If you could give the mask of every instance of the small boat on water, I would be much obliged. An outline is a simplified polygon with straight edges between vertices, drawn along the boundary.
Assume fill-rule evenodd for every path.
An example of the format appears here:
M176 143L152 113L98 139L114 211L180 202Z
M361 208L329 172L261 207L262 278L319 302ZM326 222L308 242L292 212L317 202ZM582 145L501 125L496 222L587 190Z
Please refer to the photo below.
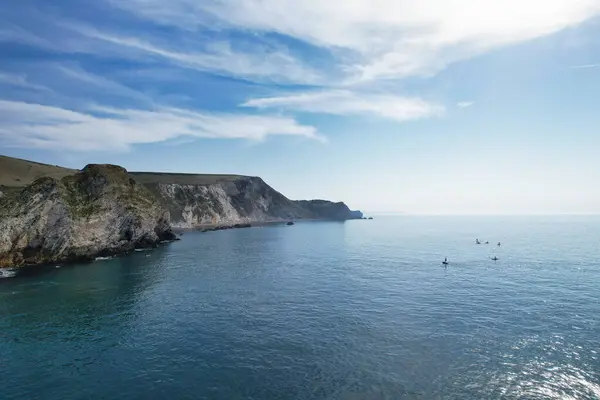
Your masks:
M495 256L491 258L491 260L496 261L500 260L499 259L499 258Z
M290 221L289 222L288 221L286 225L290 226L296 224L294 222Z
M449 264L447 257L446 257L444 261L441 263L446 266Z

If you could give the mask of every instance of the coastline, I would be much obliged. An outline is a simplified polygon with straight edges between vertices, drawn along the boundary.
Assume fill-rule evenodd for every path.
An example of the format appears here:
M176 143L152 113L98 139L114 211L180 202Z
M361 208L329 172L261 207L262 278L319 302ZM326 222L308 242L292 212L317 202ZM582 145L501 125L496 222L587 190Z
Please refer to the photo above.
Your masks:
M110 251L104 250L94 254L72 258L61 259L51 262L25 264L18 266L8 266L0 267L0 278L9 278L18 275L36 273L32 270L43 270L76 264L89 264L102 259L110 259L120 257L124 257L144 250L149 251L172 243L181 240L185 233L192 232L201 232L205 233L222 230L255 228L269 226L285 225L291 220L258 221L252 223L226 224L204 224L189 228L173 228L172 232L177 236L173 239L160 241L150 246L137 246L131 249L115 250ZM304 219L292 221L296 223L301 222L345 222L348 220L314 219ZM14 272L6 275L6 271ZM5 276L1 276L3 271L5 272Z
M112 259L120 257L125 257L137 252L150 251L168 245L181 239L178 237L174 239L161 241L151 246L139 246L132 249L112 251L101 251L95 254L71 258L60 259L50 262L34 263L12 266L0 266L0 280L3 278L9 278L25 274L27 275L34 274L38 271L42 271L55 268L77 264L90 264L99 261ZM7 270L11 273L6 274Z
M174 226L172 229L173 233L178 234L189 232L209 230L208 231L232 229L250 228L268 226L284 225L290 222L298 223L307 222L344 222L354 220L364 220L361 218L356 218L341 220L322 218L315 218L313 219L286 219L263 221L253 221L216 224L201 224L190 227L180 227ZM252 225L248 226L236 227L236 225Z
M271 187L260 178L236 175L169 174L155 173L129 173L124 167L108 164L89 164L79 171L1 156L0 167L7 172L0 183L10 185L7 195L3 184L0 200L0 264L4 269L71 262L86 262L102 257L121 255L142 247L152 247L165 240L177 239L187 231L213 231L290 224L302 221L342 221L362 218L361 211L352 211L345 203L322 200L291 200Z

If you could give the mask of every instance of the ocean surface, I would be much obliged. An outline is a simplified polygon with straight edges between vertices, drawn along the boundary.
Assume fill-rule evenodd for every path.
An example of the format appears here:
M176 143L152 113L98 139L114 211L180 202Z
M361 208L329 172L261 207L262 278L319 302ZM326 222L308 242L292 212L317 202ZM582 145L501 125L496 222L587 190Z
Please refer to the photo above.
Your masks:
M147 252L81 265L53 267L0 280L0 399L339 399L600 399L600 218L594 217L382 217L371 221L325 222L201 233L187 232L181 241ZM451 262L446 269L441 263L445 256ZM475 245L475 238L491 243Z

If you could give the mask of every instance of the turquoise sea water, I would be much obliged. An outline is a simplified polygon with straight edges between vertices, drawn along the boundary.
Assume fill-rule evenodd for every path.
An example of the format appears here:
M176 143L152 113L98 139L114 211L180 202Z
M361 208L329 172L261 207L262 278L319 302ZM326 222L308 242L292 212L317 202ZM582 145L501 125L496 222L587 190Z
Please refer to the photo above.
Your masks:
M0 280L0 370L2 399L370 399L600 399L600 219L587 217L476 218L452 217L384 217L369 221L351 221L344 223L310 223L205 233L186 233L181 241L153 251L85 265L67 266ZM440 264L446 255L451 262L447 269ZM475 237L492 244L474 245Z

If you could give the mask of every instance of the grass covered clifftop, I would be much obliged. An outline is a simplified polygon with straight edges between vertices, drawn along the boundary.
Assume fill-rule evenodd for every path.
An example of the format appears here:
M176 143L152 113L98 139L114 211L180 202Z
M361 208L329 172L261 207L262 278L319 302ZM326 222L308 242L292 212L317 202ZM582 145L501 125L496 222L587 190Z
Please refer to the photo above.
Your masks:
M61 180L66 200L71 208L72 212L79 216L88 216L97 210L104 196L110 196L121 203L128 210L142 211L146 208L150 209L158 206L157 200L143 185L139 185L129 174L126 169L119 166L106 164L89 164L79 173L66 176Z
M178 173L141 172L130 172L130 174L137 182L145 185L154 184L168 184L191 185L208 185L220 183L231 182L249 177L243 176L244 175L200 174Z
M32 183L39 178L44 177L48 177L57 179L61 179L66 176L76 174L78 170L34 162L0 155L0 187L23 187Z
M346 204L342 202L333 202L325 200L300 200L294 202L303 208L310 211L315 217L323 219L342 220L357 219L361 219L363 216L362 212L350 210Z
M49 177L58 179L78 173L81 170L61 167L59 166L46 164L0 155L0 187L14 188L19 187L23 187L32 183L39 178L44 177ZM226 174L202 174L180 173L145 172L128 172L137 182L142 184L161 183L190 184L188 185L207 185L225 182L230 182L247 177L242 175Z

